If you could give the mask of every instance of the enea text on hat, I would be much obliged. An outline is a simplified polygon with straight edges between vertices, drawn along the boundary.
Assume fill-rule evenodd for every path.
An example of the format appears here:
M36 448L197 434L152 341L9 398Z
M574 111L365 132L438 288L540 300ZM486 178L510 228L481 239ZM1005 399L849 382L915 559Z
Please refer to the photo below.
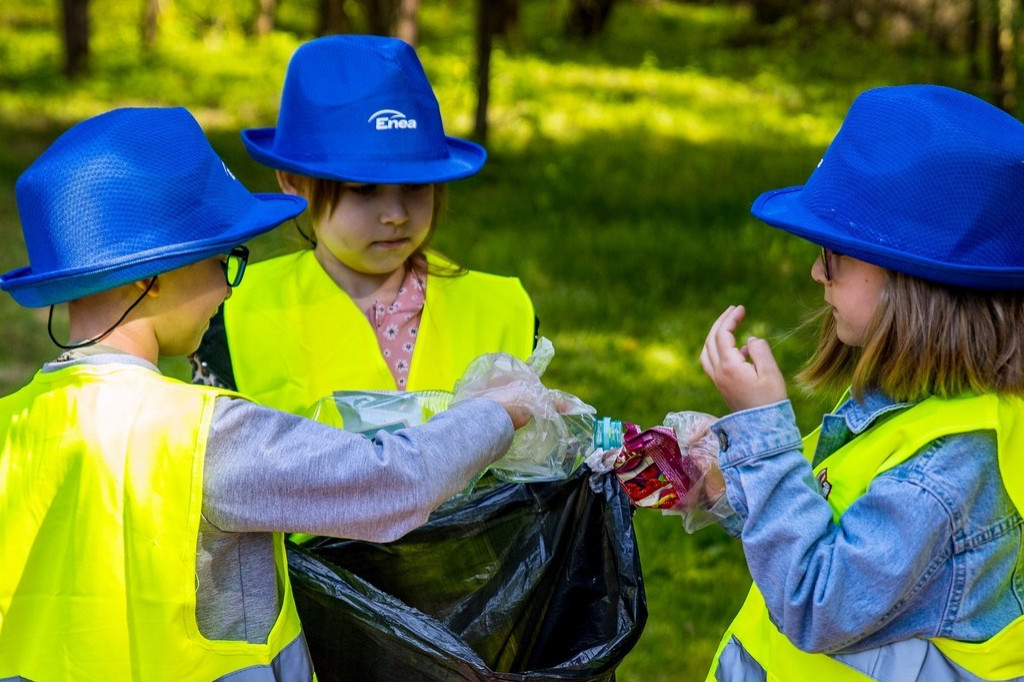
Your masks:
M418 126L416 119L407 118L405 114L399 111L392 109L383 109L376 112L369 117L367 122L375 122L375 129L380 130L403 129L414 129Z

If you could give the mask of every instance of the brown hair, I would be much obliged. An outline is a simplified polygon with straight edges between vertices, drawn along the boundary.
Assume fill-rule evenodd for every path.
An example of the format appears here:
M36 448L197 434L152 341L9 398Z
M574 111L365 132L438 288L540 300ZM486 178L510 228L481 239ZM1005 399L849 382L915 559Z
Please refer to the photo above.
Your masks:
M817 349L797 378L807 389L839 394L849 385L855 397L860 397L866 389L877 389L896 400L911 401L934 395L945 398L971 393L1024 394L1024 291L980 291L946 286L901 273L887 270L876 313L869 324L863 349L849 346L838 340L832 309L827 307L812 319L820 319L821 327Z
M299 194L307 199L309 219L313 226L310 235L296 225L302 238L312 246L316 245L316 224L321 216L330 217L340 201L347 188L344 182L289 173L289 178ZM407 266L412 267L422 272L438 276L458 276L466 273L465 269L453 263L428 264L425 254L441 216L446 208L447 200L447 186L443 183L434 183L433 204L430 229L426 238L420 248L410 256Z

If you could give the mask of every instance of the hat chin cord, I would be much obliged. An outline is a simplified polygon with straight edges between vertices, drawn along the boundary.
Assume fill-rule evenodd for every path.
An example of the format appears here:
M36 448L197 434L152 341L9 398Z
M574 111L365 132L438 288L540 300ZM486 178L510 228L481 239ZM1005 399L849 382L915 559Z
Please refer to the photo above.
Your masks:
M306 234L304 230L301 227L297 219L293 217L292 220L293 223L300 236L313 246L317 246L317 242L315 238L315 230L313 233L314 237L312 238Z
M73 350L96 344L112 332L116 327L122 323L129 314L145 297L154 285L157 277L153 276L149 283L141 294L107 330L87 340L72 344L65 345L57 340L54 335L52 329L52 320L54 307L53 303L49 308L47 329L49 337L54 344L60 348L66 350Z

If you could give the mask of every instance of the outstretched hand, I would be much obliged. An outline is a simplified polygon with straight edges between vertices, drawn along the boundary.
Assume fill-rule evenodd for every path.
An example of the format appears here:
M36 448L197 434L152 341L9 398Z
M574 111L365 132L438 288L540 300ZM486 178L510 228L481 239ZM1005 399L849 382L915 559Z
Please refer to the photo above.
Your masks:
M735 332L745 314L744 306L730 306L719 316L709 332L700 357L702 368L711 379L731 410L736 411L762 406L783 400L787 397L785 381L768 344L763 338L749 337L745 346L737 348Z

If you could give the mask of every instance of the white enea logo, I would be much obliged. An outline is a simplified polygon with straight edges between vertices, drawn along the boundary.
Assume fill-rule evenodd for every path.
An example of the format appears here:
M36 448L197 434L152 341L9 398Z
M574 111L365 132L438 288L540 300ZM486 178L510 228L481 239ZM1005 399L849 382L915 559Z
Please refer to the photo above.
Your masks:
M417 125L417 121L406 117L402 112L390 109L384 109L376 112L369 117L367 121L374 123L376 130L407 129L416 129Z
M236 180L236 177L234 175L227 166L225 162L223 160L221 161L223 169L227 176L231 178L232 180Z

